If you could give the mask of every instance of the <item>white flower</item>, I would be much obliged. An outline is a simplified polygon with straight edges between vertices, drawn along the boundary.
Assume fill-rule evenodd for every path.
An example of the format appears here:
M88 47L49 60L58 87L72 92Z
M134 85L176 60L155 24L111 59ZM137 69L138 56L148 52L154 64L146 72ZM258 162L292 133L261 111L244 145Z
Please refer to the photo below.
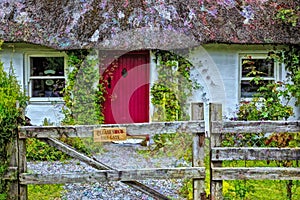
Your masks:
M121 19L125 17L124 13L121 11L119 11L118 14L118 18Z
M90 41L94 42L98 41L99 37L99 30L96 30L90 39Z

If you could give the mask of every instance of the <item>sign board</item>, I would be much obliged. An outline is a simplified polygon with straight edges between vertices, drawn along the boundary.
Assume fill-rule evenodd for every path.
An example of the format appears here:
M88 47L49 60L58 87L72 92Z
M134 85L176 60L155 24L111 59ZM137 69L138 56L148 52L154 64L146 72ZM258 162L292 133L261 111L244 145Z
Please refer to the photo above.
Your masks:
M126 128L100 128L98 129L94 129L94 142L105 142L118 141L122 141L127 139L126 136Z

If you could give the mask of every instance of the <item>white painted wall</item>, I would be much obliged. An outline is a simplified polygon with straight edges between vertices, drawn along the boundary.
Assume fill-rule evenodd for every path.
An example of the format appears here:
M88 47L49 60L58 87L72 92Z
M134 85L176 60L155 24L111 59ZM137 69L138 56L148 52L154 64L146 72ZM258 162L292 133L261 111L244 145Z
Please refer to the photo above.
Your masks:
M204 91L199 90L195 92L190 102L203 102L202 97L203 91L208 95L209 102L222 103L223 105L223 117L230 118L234 116L240 101L239 90L239 55L242 53L252 54L250 53L266 53L274 48L272 45L237 45L215 44L202 45L203 48L193 50L190 54L190 62L195 63L198 68L196 73L200 74L199 79L201 83L204 87ZM279 67L279 80L283 80L285 77L284 67ZM289 119L299 119L300 109L299 107L295 107L295 116ZM212 86L211 81L215 82ZM200 61L202 65L197 63ZM281 48L277 46L276 49ZM206 80L208 76L210 79Z
M12 64L14 71L21 86L24 87L24 80L23 59L23 54L20 52L13 52L13 50L11 49L5 49L0 51L0 58L4 65L4 69L8 72Z
M239 62L239 53L252 52L266 52L272 49L272 46L264 45L236 45L214 44L207 44L192 50L187 58L196 67L192 74L204 88L197 90L189 102L203 102L207 103L211 102L223 104L223 112L224 116L229 117L234 116L234 113L239 102L239 70L238 66ZM8 70L10 65L10 61L12 61L19 82L26 91L28 84L24 82L24 76L26 71L24 63L26 53L35 52L55 52L55 50L38 46L26 44L14 44L13 46L5 44L0 52L1 59L4 63L5 69ZM41 126L45 118L49 119L53 123L57 125L63 118L61 110L63 106L63 102L33 102L29 101L26 111L26 115L32 120L32 124ZM151 52L150 66L151 68L150 75L151 85L158 78L155 69L154 56ZM297 113L294 119L299 119L300 107L294 109ZM153 110L153 106L150 105L150 116L152 116ZM283 78L285 73L283 69L280 73ZM209 112L205 106L206 112Z
M151 89L154 84L157 80L158 79L158 75L156 69L155 56L153 52L151 50L150 53L150 76L149 81L150 79L149 94L150 94L149 97L150 106L149 107L150 111L148 112L150 113L149 116L150 119L149 120L151 123L153 115L154 111L154 107L152 103L151 102Z

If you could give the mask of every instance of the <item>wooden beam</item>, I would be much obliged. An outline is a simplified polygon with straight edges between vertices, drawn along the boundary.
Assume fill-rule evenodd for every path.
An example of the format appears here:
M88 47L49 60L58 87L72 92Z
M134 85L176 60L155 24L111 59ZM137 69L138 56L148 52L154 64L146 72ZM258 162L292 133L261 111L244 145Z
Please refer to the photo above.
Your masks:
M94 158L91 158L82 153L80 153L73 148L66 144L54 138L48 138L43 140L49 144L49 145L53 146L72 157L73 157L97 169L102 170L100 169L107 170L114 170L114 169L102 163ZM123 181L121 182L144 193L156 199L169 200L169 198L160 193L153 189L134 180L135 181Z
M190 167L188 168L156 168L148 169L110 170L104 170L95 172L87 173L89 172L75 173L51 174L34 174L22 173L20 176L20 183L25 185L32 184L56 184L79 183L83 182L86 183L90 183L108 181L124 181L156 179L158 180L169 179L175 179L192 178L205 179L205 168L203 167L195 168L197 167Z
M300 168L296 168L274 167L239 167L231 168L227 167L224 167L220 168L213 168L212 171L212 179L215 180L300 180Z
M19 151L18 145L17 138L15 138L8 144L7 145L7 155L10 155L9 159L9 164L8 169L11 170L16 170L15 173L16 177L18 174L18 169L19 161L18 157L19 155L18 151ZM13 177L13 179L9 181L8 186L9 187L8 192L8 199L18 199L19 197L19 183L18 176L15 180ZM8 170L8 175L10 174Z
M234 121L222 122L212 121L211 124L212 131L216 133L269 133L278 132L276 133L285 132L300 132L300 121Z
M26 139L18 139L18 149L19 147L18 154L19 152L18 159L19 159L18 166L18 174L24 173L27 172L27 168L26 153ZM19 200L27 200L28 198L28 194L27 185L24 185L20 183L19 186Z
M204 121L186 121L184 122L162 122L148 123L126 124L117 124L110 125L106 124L102 125L89 125L67 126L26 126L20 127L19 132L19 137L22 138L30 137L39 138L55 137L55 138L64 136L69 137L93 137L93 130L97 128L125 127L128 134L133 135L138 134L136 135L141 135L143 133L151 135L169 133L194 133L205 132L205 128Z
M204 167L205 165L204 163L205 153L204 149L205 145L205 134L204 132L202 133L194 133L193 136L193 146L192 144L193 151L193 167ZM205 180L203 179L198 179L194 178L193 181L193 199L197 199L202 200L205 196L206 198L205 189ZM191 107L192 111L192 120L204 120L204 104L202 103L192 103Z
M215 104L211 103L209 108L209 112L210 132L210 149L221 146L221 136L218 131L216 131L212 129L213 125L212 124L213 121L222 121L222 104ZM222 195L223 188L223 184L222 180L213 180L211 171L213 167L222 167L222 161L212 161L212 154L210 150L210 189L211 199L216 200L222 200L223 198L223 193Z
M239 148L229 147L224 148L222 147L216 147L211 149L212 155L212 161L233 160L300 160L300 148L265 148L237 147Z

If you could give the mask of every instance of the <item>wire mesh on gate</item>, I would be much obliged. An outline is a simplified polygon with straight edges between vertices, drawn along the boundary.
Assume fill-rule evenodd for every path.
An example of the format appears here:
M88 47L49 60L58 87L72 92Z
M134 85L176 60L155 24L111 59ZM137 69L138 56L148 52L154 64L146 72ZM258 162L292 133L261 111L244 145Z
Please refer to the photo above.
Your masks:
M221 146L224 147L264 147L269 136L263 133L222 133L221 136Z

